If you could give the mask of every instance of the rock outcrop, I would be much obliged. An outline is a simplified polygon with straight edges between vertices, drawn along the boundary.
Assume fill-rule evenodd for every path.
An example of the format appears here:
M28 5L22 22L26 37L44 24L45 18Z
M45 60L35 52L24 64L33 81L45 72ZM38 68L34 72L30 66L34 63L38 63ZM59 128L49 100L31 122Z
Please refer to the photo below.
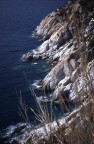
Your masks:
M43 41L43 43L37 49L30 52L22 56L22 60L26 61L34 59L45 59L51 63L52 64L54 64L54 66L50 72L44 78L41 83L42 83L41 88L43 87L44 89L52 93L51 94L50 99L54 102L59 100L60 96L64 99L68 98L67 99L68 101L73 102L79 106L80 106L80 101L85 102L88 97L93 94L94 90L93 91L94 85L94 74L93 76L94 68L94 4L93 0L89 1L89 0L84 1L82 0L73 1L73 0L69 2L65 6L58 9L47 16L42 21L39 26L35 29L34 34L37 37Z
M69 93L69 97L72 101L77 95L74 91L74 87L77 83L78 87L80 87L80 84L83 78L83 74L89 62L93 63L94 45L94 10L92 6L93 5L94 7L94 3L93 1L89 1L87 0L85 4L82 0L77 1L71 1L67 3L64 7L58 9L47 16L41 22L39 26L35 29L34 34L36 36L42 40L44 42L37 49L27 53L22 56L22 60L26 61L34 59L45 59L49 62L55 64L55 65L52 69L45 77L42 81L42 85L41 87L45 88L46 91L51 91L53 96L51 98L55 100L56 99L57 99L60 94L64 95L66 93L66 89L68 89ZM79 85L78 81L80 81Z
M93 19L94 15L93 8L91 12L87 6L85 9L83 2L81 1L82 0L74 2L70 2L62 8L58 9L47 16L40 24L36 29L34 33L37 37L41 38L44 42L43 43L36 51L38 56L39 56L44 59L44 58L48 60L48 61L52 63L56 62L56 63L55 67L51 70L43 80L43 86L45 86L45 89L53 91L53 98L54 96L57 98L60 92L61 95L61 90L64 94L66 93L64 89L67 89L68 86L69 92L69 98L74 99L72 98L77 96L76 95L73 89L74 86L77 81L81 81L77 79L82 79L82 67L85 63L81 61L84 59L86 61L86 65L93 59L93 55L89 54L93 52L93 45L94 45L92 41L93 39L93 31L94 23ZM67 77L69 80L67 84L65 86L62 82L66 80ZM85 52L86 53L88 53L87 56L86 60L84 58ZM87 1L88 5L91 5L92 2ZM71 88L69 89L69 85L71 85ZM76 84L79 86L80 88L80 84Z

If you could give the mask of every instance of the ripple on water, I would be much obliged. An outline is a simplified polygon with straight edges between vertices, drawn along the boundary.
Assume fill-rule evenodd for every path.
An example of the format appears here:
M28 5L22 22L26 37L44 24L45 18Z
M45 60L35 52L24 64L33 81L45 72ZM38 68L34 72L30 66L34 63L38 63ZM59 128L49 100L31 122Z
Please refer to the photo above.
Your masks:
M15 66L14 67L13 65L12 70L22 70L23 69L24 71L24 65L17 65Z
M22 135L23 137L25 133L26 136L26 132L28 135L28 133L31 129L31 125L27 123L19 123L15 125L16 126L12 125L10 126L0 132L0 142L5 142L3 143L7 142L11 142L15 140L15 138L18 142L19 140L21 137Z
M41 80L34 80L34 81L31 85L32 88L35 89L40 89L41 87L40 82L41 84Z

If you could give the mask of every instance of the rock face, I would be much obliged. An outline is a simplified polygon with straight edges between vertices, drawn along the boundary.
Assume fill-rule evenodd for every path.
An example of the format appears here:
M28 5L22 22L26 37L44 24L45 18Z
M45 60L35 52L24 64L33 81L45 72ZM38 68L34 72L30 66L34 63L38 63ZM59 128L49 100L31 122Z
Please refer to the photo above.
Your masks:
M75 91L81 92L81 89L85 89L81 85L85 85L84 74L89 64L90 63L94 63L92 60L93 60L94 50L94 19L94 10L92 7L94 4L93 0L91 1L86 0L85 4L83 0L79 0L75 1L72 1L68 2L65 6L58 9L47 16L42 20L39 26L35 29L34 34L36 37L40 38L43 42L37 49L27 53L22 56L22 60L27 61L42 58L40 59L45 59L51 63L51 64L55 64L55 65L52 69L45 77L42 81L41 89L45 87L45 90L53 92L52 93L52 99L58 99L59 94L60 95L66 95L66 90L69 100L75 101L76 98L79 97L77 93Z
M45 59L51 63L51 64L55 63L55 65L52 69L45 77L42 81L42 87L46 89L45 90L53 92L50 94L52 95L50 99L54 101L59 100L60 94L63 98L67 97L68 100L77 104L79 104L79 100L85 101L89 94L93 92L94 84L94 74L93 76L94 68L94 4L93 0L89 1L89 0L84 1L82 0L73 1L73 0L67 4L63 7L59 9L58 9L47 16L42 20L39 26L35 29L34 34L34 35L39 38L44 42L37 49L22 56L22 60L26 61L34 59Z
M84 84L82 68L83 67L85 63L82 61L86 60L86 65L85 69L87 69L88 62L89 62L93 59L93 55L90 54L93 50L94 43L92 42L93 38L93 32L92 32L94 25L94 15L93 8L91 12L88 7L86 9L84 6L84 2L80 0L81 1L70 2L62 8L59 9L53 12L43 19L39 26L36 28L34 34L38 37L43 40L43 42L41 46L36 50L37 55L44 59L44 58L48 60L49 62L53 63L55 62L56 64L43 80L43 85L45 88L45 90L49 90L53 91L53 96L52 96L54 100L58 98L59 94L64 95L66 95L66 91L68 91L69 97L70 100L74 100L77 96L78 97L74 89L75 85L77 85L76 90L77 88L79 92L82 84L83 86ZM84 58L86 51L88 51L87 57L85 60ZM91 2L87 1L88 5L91 5ZM67 81L66 83L67 79L68 77L68 83ZM82 24L82 20L83 22L83 27ZM63 83L65 82L66 84Z
M28 61L33 59L33 56L31 52L29 52L27 53L22 55L21 59L24 61Z

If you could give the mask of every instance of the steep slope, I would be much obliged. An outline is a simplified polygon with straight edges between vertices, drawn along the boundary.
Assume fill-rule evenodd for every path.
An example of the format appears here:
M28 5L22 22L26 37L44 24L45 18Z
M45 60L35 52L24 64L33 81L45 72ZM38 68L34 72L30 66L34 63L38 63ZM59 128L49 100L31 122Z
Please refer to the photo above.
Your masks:
M78 79L82 79L81 72L83 68L84 70L83 66L87 66L90 61L93 60L93 48L94 44L93 41L94 33L93 35L94 21L94 13L93 8L94 2L92 1L87 1L86 0L85 5L83 1L74 1L72 2L68 2L68 4L63 7L59 9L58 9L50 14L44 19L42 21L39 26L38 26L34 32L34 35L38 37L43 40L42 44L38 49L34 50L33 51L22 56L23 60L27 61L30 59L36 59L40 58L45 59L51 63L55 64L55 65L51 71L47 75L43 80L43 88L45 85L45 89L53 91L53 97L57 98L60 92L61 95L66 94L66 90L70 91L69 92L69 98L73 100L76 95L74 92L73 88L76 82L77 81L81 82L82 86L84 82L82 82ZM79 83L78 85L80 88L82 87ZM85 55L86 57L85 59L84 57ZM64 82L64 84L61 83ZM66 81L67 78L67 83Z
M86 122L86 119L81 119L83 116L86 118L88 111L86 114L82 114L85 105L87 112L88 110L93 108L88 107L91 105L92 106L94 102L93 98L94 92L94 73L93 75L94 69L94 1L92 0L91 1L87 0L86 1L82 0L73 0L69 2L65 5L65 6L58 9L47 16L42 20L39 26L35 29L34 34L37 37L43 41L42 45L32 51L27 53L22 56L22 61L26 61L34 59L45 59L49 62L54 65L50 72L48 73L42 81L40 85L41 89L45 89L45 91L50 92L50 99L51 101L60 103L61 99L63 99L62 104L66 103L69 109L70 105L70 104L74 104L77 108L77 109L76 113L72 108L71 111L66 119L63 124L63 119L61 120L62 125L65 125L66 129L65 131L65 135L67 135L70 141L69 135L71 135L72 129L71 125L74 124L75 126L78 125L76 128L80 127L81 129L82 123ZM85 139L79 144L83 144L85 143ZM40 100L40 101L44 101L44 97ZM74 140L73 144L75 143L76 144L76 140ZM88 127L87 126L83 128L83 132L84 132L84 128ZM46 134L42 134L42 136L44 135ZM30 138L30 134L28 138ZM36 132L37 134L37 129ZM23 139L21 142L22 143Z

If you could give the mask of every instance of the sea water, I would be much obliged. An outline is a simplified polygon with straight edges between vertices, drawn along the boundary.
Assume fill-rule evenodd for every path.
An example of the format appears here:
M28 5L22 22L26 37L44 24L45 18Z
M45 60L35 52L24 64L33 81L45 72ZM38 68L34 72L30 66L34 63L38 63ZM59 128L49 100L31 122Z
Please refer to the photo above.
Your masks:
M23 100L26 104L35 108L35 102L33 97L30 92L29 87L27 80L29 80L30 85L31 84L36 80L43 79L47 73L50 69L50 65L48 64L44 61L35 61L27 63L21 61L21 55L33 49L35 49L42 43L37 40L38 39L32 38L32 33L37 26L44 17L51 12L64 5L64 3L68 0L0 0L0 131L11 125L14 125L20 122L24 121L22 117L19 116L19 96L22 96ZM34 117L31 113L30 115L30 119L33 123L34 121ZM40 93L38 91L36 92L39 97Z

